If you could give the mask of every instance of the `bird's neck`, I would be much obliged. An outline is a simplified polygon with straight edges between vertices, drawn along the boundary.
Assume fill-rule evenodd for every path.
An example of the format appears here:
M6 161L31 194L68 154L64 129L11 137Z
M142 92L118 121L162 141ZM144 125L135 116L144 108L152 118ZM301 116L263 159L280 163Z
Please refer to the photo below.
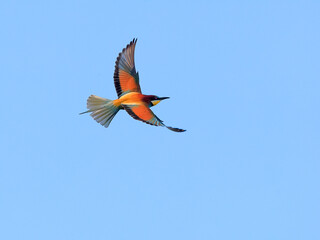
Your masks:
M143 95L143 101L149 103L151 102L152 99L153 101L154 95Z

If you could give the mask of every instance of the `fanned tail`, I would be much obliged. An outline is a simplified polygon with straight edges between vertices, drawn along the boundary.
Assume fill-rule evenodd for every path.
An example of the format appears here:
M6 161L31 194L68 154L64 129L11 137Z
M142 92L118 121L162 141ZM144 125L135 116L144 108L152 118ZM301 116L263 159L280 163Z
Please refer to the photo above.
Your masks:
M90 95L87 101L87 108L90 110L80 113L81 114L87 113L91 112L90 116L104 127L108 127L114 117L120 109L120 108L114 105L112 100L111 100L93 95Z

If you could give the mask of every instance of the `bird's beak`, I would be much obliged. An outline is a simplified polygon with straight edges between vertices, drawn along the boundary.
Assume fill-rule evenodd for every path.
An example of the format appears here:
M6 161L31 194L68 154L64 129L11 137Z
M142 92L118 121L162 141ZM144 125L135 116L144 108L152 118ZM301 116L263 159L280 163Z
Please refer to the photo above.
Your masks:
M158 100L162 100L169 99L169 97L162 97L158 98Z
M170 98L168 97L158 97L157 100L152 100L152 102L151 100L152 106L154 106L161 102L162 100Z

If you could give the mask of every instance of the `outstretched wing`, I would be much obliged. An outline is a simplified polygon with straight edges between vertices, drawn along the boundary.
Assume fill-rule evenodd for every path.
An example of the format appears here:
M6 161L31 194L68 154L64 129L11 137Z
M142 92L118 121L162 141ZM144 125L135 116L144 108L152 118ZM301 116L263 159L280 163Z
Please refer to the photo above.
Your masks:
M115 87L119 98L123 95L130 92L140 92L141 94L141 91L139 83L139 76L137 72L136 73L134 58L135 44L136 46L137 39L133 39L122 51L119 55L117 59L115 64L114 81Z
M135 119L146 123L151 125L158 126L162 126L166 127L171 130L177 132L182 132L187 131L182 129L170 127L165 125L151 110L147 105L143 104L136 105L138 104L133 105L125 104L121 104L128 113L131 116Z

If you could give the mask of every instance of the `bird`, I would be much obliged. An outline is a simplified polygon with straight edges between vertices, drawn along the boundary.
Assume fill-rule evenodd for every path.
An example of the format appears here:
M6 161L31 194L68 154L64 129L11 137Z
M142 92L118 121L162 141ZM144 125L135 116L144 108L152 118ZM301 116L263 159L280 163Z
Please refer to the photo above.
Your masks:
M135 37L119 54L115 62L114 81L115 88L119 99L112 100L93 95L90 95L87 100L87 111L80 113L81 114L89 113L92 118L103 126L107 128L119 110L125 110L132 118L154 126L160 126L165 127L175 132L184 132L187 130L168 126L154 114L150 108L156 105L162 101L170 97L159 97L155 95L144 95L141 90L139 80L139 74L136 70L134 57L137 40Z

